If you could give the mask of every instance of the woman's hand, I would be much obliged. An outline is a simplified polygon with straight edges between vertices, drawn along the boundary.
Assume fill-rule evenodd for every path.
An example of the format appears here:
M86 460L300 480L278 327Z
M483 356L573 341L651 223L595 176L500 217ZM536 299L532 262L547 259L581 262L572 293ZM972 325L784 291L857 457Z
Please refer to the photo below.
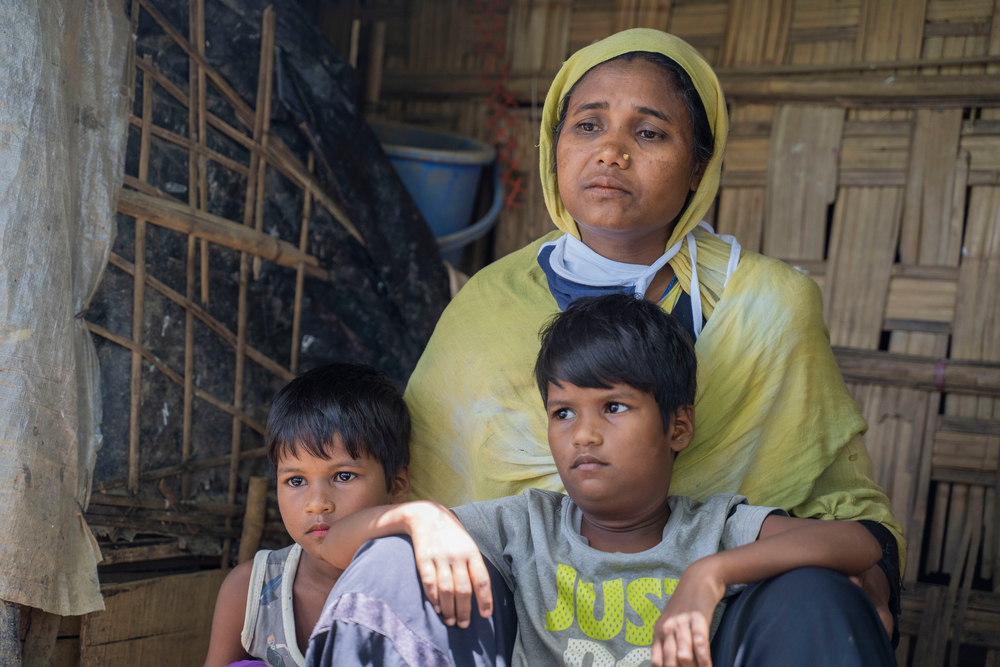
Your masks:
M725 591L725 585L717 569L712 555L690 565L682 576L675 591L657 621L651 651L651 663L653 667L712 667L709 633L712 616Z
M452 512L440 504L422 501L406 504L406 523L413 545L417 567L428 599L448 626L469 627L471 616L471 597L475 593L480 615L485 618L491 616L493 603L490 577L477 545Z

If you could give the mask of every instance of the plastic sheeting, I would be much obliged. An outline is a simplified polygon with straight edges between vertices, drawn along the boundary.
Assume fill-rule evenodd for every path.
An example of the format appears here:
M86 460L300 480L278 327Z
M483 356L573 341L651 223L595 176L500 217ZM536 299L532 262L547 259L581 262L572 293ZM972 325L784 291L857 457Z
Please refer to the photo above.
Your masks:
M0 4L0 295L0 526L0 598L62 615L78 615L103 608L96 568L101 553L83 518L96 454L101 442L99 377L95 350L80 318L98 284L113 239L115 200L123 173L128 94L126 58L130 31L122 0L3 0Z

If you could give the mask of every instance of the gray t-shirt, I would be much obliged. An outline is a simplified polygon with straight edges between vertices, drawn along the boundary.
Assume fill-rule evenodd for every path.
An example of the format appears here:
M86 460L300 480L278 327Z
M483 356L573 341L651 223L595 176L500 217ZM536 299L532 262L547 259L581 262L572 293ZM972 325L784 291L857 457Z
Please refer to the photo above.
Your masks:
M731 494L716 494L702 504L685 497L668 498L671 514L663 532L663 540L657 546L639 553L607 553L591 548L581 533L582 511L567 495L530 488L521 495L464 505L453 510L488 560L498 568L514 596L519 628L514 650L513 665L582 667L589 653L593 667L639 667L649 660L655 623L687 566L702 557L755 541L766 516L781 509L750 506L744 497ZM715 611L712 626L713 636L724 609L725 601ZM741 587L730 587L727 596L737 593Z

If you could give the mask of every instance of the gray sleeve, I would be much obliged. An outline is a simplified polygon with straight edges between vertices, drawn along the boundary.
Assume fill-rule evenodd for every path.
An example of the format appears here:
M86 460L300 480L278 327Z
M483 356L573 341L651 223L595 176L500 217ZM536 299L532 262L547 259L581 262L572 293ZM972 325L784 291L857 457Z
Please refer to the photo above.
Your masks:
M752 543L757 540L762 525L767 516L774 514L788 516L786 512L780 508L755 506L749 505L744 498L742 502L731 507L729 515L725 525L721 541L721 549L726 550Z
M484 557L492 563L500 572L509 586L513 589L513 578L511 564L505 556L508 544L519 541L518 535L527 528L529 519L527 499L523 494L486 501L473 502L451 509L476 543Z

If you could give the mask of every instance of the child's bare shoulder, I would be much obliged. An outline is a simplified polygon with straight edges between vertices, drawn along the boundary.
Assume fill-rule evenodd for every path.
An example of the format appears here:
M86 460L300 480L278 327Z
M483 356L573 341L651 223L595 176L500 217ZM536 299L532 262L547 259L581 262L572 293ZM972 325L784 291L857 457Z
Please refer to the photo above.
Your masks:
M254 563L253 558L234 567L226 577L221 586L219 593L219 598L223 598L235 604L238 599L242 598L244 610L251 579Z
M235 567L226 577L219 590L213 619L208 656L204 667L214 667L228 664L245 658L247 654L241 645L241 637L246 611L247 600L254 562L250 560Z

